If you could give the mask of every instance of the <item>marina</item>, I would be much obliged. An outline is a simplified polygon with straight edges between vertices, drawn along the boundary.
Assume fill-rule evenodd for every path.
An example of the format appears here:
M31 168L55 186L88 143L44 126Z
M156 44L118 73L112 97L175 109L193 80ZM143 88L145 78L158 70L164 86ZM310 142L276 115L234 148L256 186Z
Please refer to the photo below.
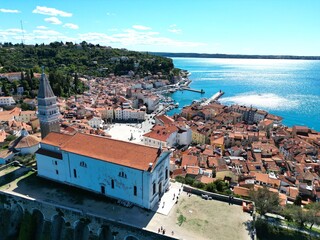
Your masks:
M217 101L224 93L224 92L220 90L220 91L216 93L210 98L206 100L202 103L200 104L203 106L207 105L212 102L215 101Z
M181 90L185 90L189 91L196 92L203 94L206 92L202 89L201 90L193 89L189 87L181 87Z

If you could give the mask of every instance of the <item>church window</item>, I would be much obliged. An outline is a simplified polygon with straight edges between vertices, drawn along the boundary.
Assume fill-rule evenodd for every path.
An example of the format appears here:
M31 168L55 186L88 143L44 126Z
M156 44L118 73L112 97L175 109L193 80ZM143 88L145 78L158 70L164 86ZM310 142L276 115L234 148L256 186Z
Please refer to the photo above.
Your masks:
M57 176L59 173L59 171L57 169L56 172Z
M153 183L153 196L156 192L156 183Z
M81 167L83 167L87 168L87 164L83 161L81 161L80 164Z
M75 168L73 171L74 175L74 178L77 178L77 173Z
M134 196L137 196L137 188L138 187L134 186Z
M105 194L105 186L101 186L101 193L104 194Z
M166 169L165 172L165 179L168 179L168 169Z
M54 160L54 164L57 165L58 165L56 160L55 162Z
M111 183L111 188L114 189L114 180L112 178Z
M119 171L119 176L123 178L127 178L127 176L122 170L120 173Z

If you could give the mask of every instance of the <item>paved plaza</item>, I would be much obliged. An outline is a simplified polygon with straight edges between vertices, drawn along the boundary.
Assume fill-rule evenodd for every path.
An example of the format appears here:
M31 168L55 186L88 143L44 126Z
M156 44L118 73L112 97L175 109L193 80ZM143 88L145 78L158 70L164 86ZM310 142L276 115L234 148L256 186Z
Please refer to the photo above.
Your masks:
M144 122L140 123L118 123L110 124L108 128L104 131L107 133L112 136L111 137L111 138L124 141L129 142L140 144L143 144L142 138L143 134L144 134L150 131L150 130L153 126L153 121L152 116L154 115L146 115L148 116L146 120Z

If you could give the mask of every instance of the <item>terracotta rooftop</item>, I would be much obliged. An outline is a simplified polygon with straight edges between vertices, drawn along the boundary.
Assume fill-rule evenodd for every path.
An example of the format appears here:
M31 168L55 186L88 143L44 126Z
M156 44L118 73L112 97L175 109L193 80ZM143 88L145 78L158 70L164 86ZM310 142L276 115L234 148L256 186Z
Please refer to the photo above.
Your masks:
M121 141L97 136L80 133L79 132L72 136L64 134L51 132L43 139L42 143L48 144L50 145L59 146L62 150L108 162L129 167L141 170L148 170L149 166L149 163L153 163L153 166L155 166L158 158L158 149L151 147Z
M16 149L25 148L33 147L34 146L38 144L39 144L40 141L41 140L36 137L31 135L26 135L28 136L21 136L15 140L10 144L10 147L12 147Z
M178 130L178 128L173 125L164 127L157 125L153 127L151 131L143 135L145 137L147 137L162 141L166 141L170 135L174 132Z
M182 158L181 166L198 166L198 160L197 156L191 155L183 155Z

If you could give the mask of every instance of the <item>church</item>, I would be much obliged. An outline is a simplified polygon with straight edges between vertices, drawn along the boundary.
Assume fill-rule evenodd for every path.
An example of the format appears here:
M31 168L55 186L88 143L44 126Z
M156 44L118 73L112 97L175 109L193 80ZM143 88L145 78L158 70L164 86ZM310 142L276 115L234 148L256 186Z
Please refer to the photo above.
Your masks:
M169 173L170 151L166 151L160 148L155 148L97 136L80 133L70 135L59 132L59 111L56 102L56 98L53 93L46 75L42 72L38 96L38 114L40 122L42 139L40 148L36 153L38 176L105 195L113 198L127 201L144 208L151 209L156 205L163 194L169 187Z

